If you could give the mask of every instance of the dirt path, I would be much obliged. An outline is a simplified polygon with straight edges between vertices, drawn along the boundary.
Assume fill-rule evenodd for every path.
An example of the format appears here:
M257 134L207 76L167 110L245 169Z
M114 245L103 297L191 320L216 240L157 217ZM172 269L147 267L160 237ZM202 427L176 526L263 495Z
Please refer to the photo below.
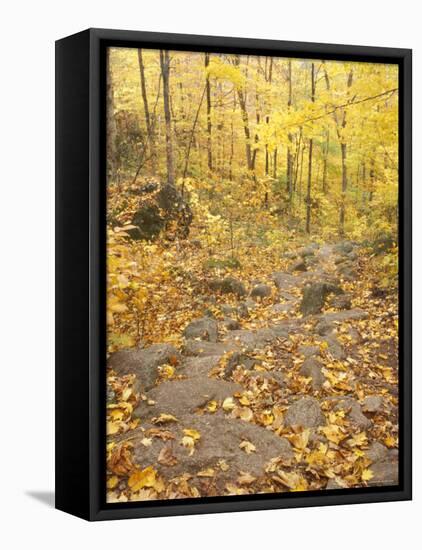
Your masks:
M229 277L210 282L212 300L205 316L191 322L184 331L185 343L180 351L167 343L116 352L109 358L109 366L119 379L135 374L135 386L140 396L131 418L140 420L138 426L122 434L109 436L115 450L130 449L131 460L140 471L154 471L154 484L129 487L125 477L119 477L111 499L167 498L324 489L396 484L398 475L397 456L397 401L395 393L396 355L392 337L378 344L371 339L372 313L362 308L356 285L360 267L357 247L346 242L335 245L311 245L291 255L289 271L269 273L266 281L242 281ZM118 398L111 394L109 406ZM109 472L117 477L112 465Z

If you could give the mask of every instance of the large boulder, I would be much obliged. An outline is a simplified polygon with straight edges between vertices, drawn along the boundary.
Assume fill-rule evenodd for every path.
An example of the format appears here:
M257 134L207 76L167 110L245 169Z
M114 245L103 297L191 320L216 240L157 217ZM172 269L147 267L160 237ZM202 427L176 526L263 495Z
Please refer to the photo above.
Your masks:
M298 277L292 274L283 272L276 272L272 274L272 278L278 290L284 291L289 290L296 287L299 282Z
M251 292L251 296L257 298L264 298L270 296L271 296L272 290L271 292L271 287L265 284L256 284L258 285L254 286Z
M345 412L347 418L351 424L360 429L369 429L372 425L371 420L364 415L362 411L361 405L354 399L349 397L340 398L334 408L335 411L341 410Z
M147 402L141 401L134 413L142 419L157 417L162 413L174 415L178 420L187 414L195 413L197 410L206 406L209 401L215 401L222 403L227 397L231 397L234 393L242 391L242 387L236 383L223 380L212 379L206 376L196 376L183 380L170 380L160 384L148 392L148 399L155 404L149 405Z
M311 378L312 390L316 391L321 389L323 384L325 381L325 377L323 374L321 369L322 367L321 363L314 357L308 357L301 366L300 370L300 374L308 378Z
M172 227L172 237L186 238L189 233L189 229L193 216L191 208L177 188L173 184L167 183L161 185L156 183L149 183L140 189L140 195L139 206L132 219L131 224L136 227L127 231L133 239L153 240L159 236L162 231Z
M159 374L158 367L167 364L173 364L179 362L181 357L179 352L170 344L155 344L145 348L131 348L113 353L108 360L108 366L112 368L118 375L136 374L140 391L147 391L152 388L155 384Z
M198 356L202 357L209 356L221 356L228 352L237 351L240 346L230 341L224 342L220 342L216 343L204 341L192 340L186 340L183 351L186 356Z
M227 334L226 338L226 342L233 342L243 349L247 350L262 349L269 343L275 340L278 336L275 331L269 328L264 328L256 330L235 330Z
M349 241L341 241L334 246L334 251L340 254L345 255L353 251L354 245Z
M206 480L207 486L213 483L220 494L225 492L226 482L236 483L237 478L243 473L256 477L264 476L266 467L271 459L280 457L285 460L292 460L294 456L290 443L284 438L260 426L242 420L230 418L220 412L202 415L192 414L165 426L166 432L172 434L173 439L166 441L157 437L152 437L150 446L145 446L142 442L149 433L139 430L131 433L130 438L136 463L142 468L153 465L164 478L171 479L184 474L192 475L190 483L198 486ZM198 431L199 437L192 452L181 444L186 429ZM256 451L247 453L241 446L245 441L251 444ZM165 456L163 449L167 450L168 456L172 457L170 461L159 460L159 456ZM205 471L210 471L211 477L203 477ZM225 464L224 468L219 466Z
M329 282L314 282L306 286L303 290L302 301L300 307L300 309L303 315L317 314L320 313L329 294L333 293L336 294L342 294L343 290L339 286Z
M383 486L398 485L399 481L399 467L397 457L392 456L390 452L388 457L382 460L376 462L370 465L369 468L373 475L373 477L369 480L368 485L373 486Z
M293 272L303 272L307 271L307 266L306 262L302 259L293 263L290 267L290 271Z
M205 317L194 320L188 324L184 331L184 337L187 339L197 339L206 340L212 342L216 342L218 337L218 328L217 323L215 320L208 317Z
M210 281L209 285L211 290L219 292L223 294L234 294L240 297L246 295L246 289L243 283L237 279L230 276L223 279L214 279Z
M298 400L289 407L284 419L284 424L287 426L300 426L304 428L312 428L325 425L326 421L325 417L322 412L319 403L315 398L309 397L303 397Z
M237 366L241 366L247 370L251 370L255 365L259 365L263 362L253 357L241 352L236 352L231 354L227 362L225 369L225 376L230 377L236 368Z
M335 296L335 298L331 301L330 306L336 309L341 310L350 310L352 306L352 299L351 295L347 294L342 294L344 295Z

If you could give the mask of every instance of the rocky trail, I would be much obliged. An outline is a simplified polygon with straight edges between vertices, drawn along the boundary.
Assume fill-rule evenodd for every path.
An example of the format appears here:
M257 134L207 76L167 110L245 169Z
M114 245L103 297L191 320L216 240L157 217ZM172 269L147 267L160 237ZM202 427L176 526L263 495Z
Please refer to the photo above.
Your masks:
M336 244L310 245L288 255L288 269L271 273L263 280L244 281L230 275L209 280L209 300L202 317L193 320L185 327L181 349L167 343L116 351L108 359L108 408L112 422L108 437L108 487L112 500L176 498L270 492L299 491L396 484L398 479L398 448L397 355L395 305L365 286L365 259L357 245L345 241Z

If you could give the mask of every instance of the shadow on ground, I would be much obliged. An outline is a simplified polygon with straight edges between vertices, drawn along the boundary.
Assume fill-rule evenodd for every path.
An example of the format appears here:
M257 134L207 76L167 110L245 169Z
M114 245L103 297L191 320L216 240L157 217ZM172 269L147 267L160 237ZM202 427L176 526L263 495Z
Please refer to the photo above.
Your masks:
M55 502L55 493L52 491L27 491L25 494L30 497L34 499L51 508L54 508Z

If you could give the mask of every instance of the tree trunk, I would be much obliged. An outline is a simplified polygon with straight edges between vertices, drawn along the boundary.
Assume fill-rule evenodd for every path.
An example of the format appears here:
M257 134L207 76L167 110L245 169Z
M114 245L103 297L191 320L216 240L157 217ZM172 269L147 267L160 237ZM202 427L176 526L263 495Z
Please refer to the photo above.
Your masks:
M313 140L310 138L309 143L308 172L307 190L306 203L306 233L310 234L311 210L311 194L312 172L312 160L313 144Z
M166 150L167 178L169 184L174 185L175 181L175 175L173 153L172 131L171 126L170 101L169 80L169 75L170 63L168 50L160 50L160 61L163 83L163 95L164 109L166 133Z
M344 236L345 232L344 227L345 224L346 196L348 182L347 177L347 145L344 138L343 132L339 132L339 136L341 144L342 177L342 189L340 209L339 220L339 230L340 236ZM353 80L353 71L351 70L348 76L347 83L347 87L350 88L352 84ZM342 130L344 130L346 126L346 111L344 111L341 126Z
M151 160L152 168L155 175L156 172L156 159L155 142L154 131L150 113L149 109L147 92L146 87L146 82L144 66L143 59L142 49L138 49L138 58L140 74L141 90L142 97L143 101L147 132L148 145L150 152L151 156Z
M322 186L322 190L324 194L328 193L327 177L328 165L328 161L329 139L329 130L327 130L326 137L326 141L324 151L323 165Z
M289 144L287 148L287 156L286 175L286 179L287 189L290 208L292 201L292 195L293 173L293 159L291 151L292 135L290 132L288 135ZM292 64L290 59L288 62L288 110L290 110L292 103Z
M308 171L308 182L307 186L306 209L306 231L309 235L310 231L311 211L311 197L312 175L312 164L313 144L313 140L311 137L309 140L309 148ZM311 101L314 102L315 100L315 71L314 62L311 65Z
M205 53L205 60L206 82L206 99L207 121L207 157L208 169L211 174L213 169L212 150L212 132L211 109L211 91L210 80L208 70L210 59L210 53Z
M247 165L249 171L253 171L253 167L252 150L250 140L251 136L249 124L249 119L246 104L246 94L241 88L237 88L237 91L243 124L245 139L245 149ZM236 55L234 59L235 65L239 66L240 62L240 56Z
M106 84L107 96L107 122L106 120L107 128L106 134L107 140L107 162L108 166L107 173L108 177L112 180L116 179L117 167L117 157L116 144L117 130L116 121L114 113L114 95L110 62L110 49L107 49L107 56Z

